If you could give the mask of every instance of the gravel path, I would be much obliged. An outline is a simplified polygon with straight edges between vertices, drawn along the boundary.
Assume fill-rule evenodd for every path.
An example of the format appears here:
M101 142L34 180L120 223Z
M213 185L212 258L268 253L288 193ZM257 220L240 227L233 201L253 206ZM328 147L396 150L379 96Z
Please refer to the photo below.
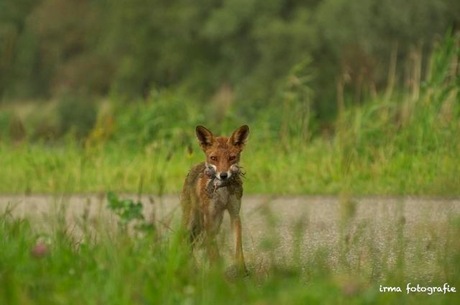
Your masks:
M425 255L426 267L429 274L430 263L435 268L436 255L442 248L451 228L449 224L460 219L460 199L393 198L370 197L350 199L343 199L332 197L299 196L295 197L278 196L245 196L243 200L242 215L244 248L247 261L253 264L262 265L268 260L281 264L286 264L296 258L308 261L317 260L319 254L332 266L337 265L341 257L341 253L346 253L346 261L352 265L360 263L368 257L384 257L387 265L396 259L395 244L402 235L406 245L405 250L410 261L411 255ZM13 216L29 218L38 231L48 229L57 215L61 215L74 230L78 232L78 224L84 219L90 223L116 224L116 217L108 210L105 196L87 195L65 197L39 196L0 196L0 213L11 207ZM139 199L143 202L147 219L153 219L166 231L176 229L180 214L178 194L160 198L144 196ZM228 217L226 215L220 236L224 255L230 255L232 248ZM137 198L130 196L119 196L123 198ZM431 248L437 251L423 251Z

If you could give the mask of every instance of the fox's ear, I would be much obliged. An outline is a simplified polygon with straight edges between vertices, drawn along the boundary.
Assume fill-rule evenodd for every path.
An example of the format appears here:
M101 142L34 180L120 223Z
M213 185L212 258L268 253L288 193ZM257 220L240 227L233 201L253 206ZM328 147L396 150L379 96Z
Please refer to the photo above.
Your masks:
M200 144L201 149L205 149L209 146L211 146L214 140L214 137L211 131L210 131L206 128L203 126L200 125L196 127L196 135Z
M242 148L246 142L248 138L249 134L249 128L247 125L243 125L233 132L233 133L230 138L230 143L231 143L236 146L240 146Z

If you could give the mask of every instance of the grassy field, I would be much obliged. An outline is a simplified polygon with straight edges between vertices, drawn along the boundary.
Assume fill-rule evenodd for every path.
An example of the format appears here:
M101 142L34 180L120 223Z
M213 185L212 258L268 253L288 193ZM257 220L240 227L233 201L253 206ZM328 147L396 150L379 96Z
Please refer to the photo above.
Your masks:
M460 164L458 160L460 145L456 134L460 129L451 130L443 143L422 152L408 144L406 149L400 149L390 144L386 146L362 148L366 144L354 143L360 139L353 138L346 144L319 140L306 144L291 144L287 151L273 141L266 143L257 142L258 131L255 127L241 162L246 173L245 180L247 194L338 194L345 188L351 193L359 195L401 195L405 194L449 196L459 195L460 175ZM146 148L134 151L113 145L94 150L87 150L74 146L53 147L24 145L14 148L0 144L0 162L2 166L2 175L0 175L0 192L21 194L29 193L103 193L109 190L120 192L136 193L140 190L146 193L161 194L173 194L179 192L188 169L194 164L205 159L195 143L194 151L191 155L185 147L169 149L164 147Z
M456 196L460 194L460 163L457 158L460 147L460 107L458 101L458 86L432 93L429 89L415 102L406 96L392 100L376 100L364 106L348 110L337 123L335 134L311 139L292 133L284 133L277 121L267 124L267 118L250 122L228 119L221 127L211 124L217 134L228 134L243 123L249 123L251 130L250 139L243 154L241 163L245 171L246 192L254 194L339 194L344 191L359 195L415 195ZM64 139L57 143L21 141L14 143L6 141L0 144L0 163L2 167L0 178L0 193L104 193L110 190L121 192L135 193L139 191L161 195L178 193L188 169L194 164L205 159L199 148L194 133L195 124L207 124L196 116L179 126L172 126L164 122L157 127L152 127L157 134L149 135L152 131L138 131L133 127L125 128L123 124L136 120L138 110L127 107L124 111L131 117L125 118L114 110L113 119L118 121L118 127L111 131L99 131L99 127L85 140ZM146 112L157 113L159 105L152 103L143 106ZM178 111L179 103L166 112ZM144 128L151 126L147 122Z
M458 72L459 40L449 36L431 57L426 79L409 89L391 93L385 92L358 106L352 101L329 128L316 126L308 103L299 92L309 91L303 87L293 92L283 92L277 102L272 102L262 109L243 111L235 108L223 114L218 107L196 102L178 92L161 91L152 93L146 100L125 104L113 97L98 104L91 104L83 97L67 97L59 102L55 101L39 104L2 106L0 114L0 193L103 193L110 191L135 193L140 191L159 195L178 193L187 170L192 164L204 160L194 135L195 125L204 124L217 134L229 134L240 125L249 124L251 131L249 141L241 159L246 173L246 193L281 194L338 194L345 192L355 194L456 196L460 194L460 163L458 159L460 148L460 82Z

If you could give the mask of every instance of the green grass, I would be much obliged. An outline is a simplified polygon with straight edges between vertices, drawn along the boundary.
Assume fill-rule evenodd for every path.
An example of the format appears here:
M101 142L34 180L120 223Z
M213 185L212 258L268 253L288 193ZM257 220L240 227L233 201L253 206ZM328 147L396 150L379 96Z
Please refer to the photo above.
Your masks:
M0 193L103 193L110 191L135 193L140 191L159 195L180 192L182 182L189 168L204 159L195 139L194 129L197 124L205 124L217 134L228 134L242 124L249 124L251 131L248 145L243 153L242 164L246 172L245 193L283 194L338 194L345 192L361 195L400 195L405 194L447 196L460 196L460 163L458 157L460 150L460 77L458 71L460 49L457 35L447 35L431 56L424 81L404 90L391 89L392 94L380 94L359 106L351 100L345 102L354 105L340 112L332 133L322 137L309 105L309 99L312 94L307 82L302 82L287 91L282 91L262 109L232 108L224 115L217 113L212 104L199 103L179 91L160 90L152 92L147 99L129 104L120 103L115 96L98 104L88 104L85 97L67 97L59 101L31 105L5 106L0 113Z
M409 144L404 148L399 148L393 143L360 151L365 144L344 144L317 140L307 144L293 144L287 148L279 147L275 141L265 143L257 141L258 131L254 129L241 161L245 171L245 192L249 194L339 194L345 186L351 193L359 195L400 195L404 194L456 196L460 194L460 165L458 161L459 141L451 138L454 142L449 148L445 141L430 151L413 151ZM193 164L204 160L204 156L195 143L193 155L189 154L186 147L179 147L173 150L162 147L151 148L147 147L136 150L126 150L122 147L114 144L98 149L84 149L74 145L58 147L25 144L17 147L0 145L0 163L2 167L0 178L0 193L103 193L109 190L120 192L135 193L139 191L161 195L166 193L173 194L180 192L185 175Z
M460 250L457 237L460 232L460 220L453 216L446 222L434 224L420 222L417 232L408 234L402 217L394 217L382 226L392 232L385 241L386 245L382 248L373 234L381 234L380 227L374 223L362 222L353 218L353 212L343 216L339 228L342 236L337 246L320 246L303 258L296 249L290 254L275 253L274 247L282 240L281 234L273 228L267 230L271 242L263 242L254 262L249 261L250 277L241 278L229 275L227 265L214 267L201 263L196 267L177 230L163 231L154 226L128 230L123 225L113 227L105 218L98 218L95 223L81 215L76 227L83 233L79 234L66 224L59 212L49 219L49 223L40 229L30 220L13 217L11 209L0 215L0 303L10 305L47 304L268 304L454 304L459 300L458 293L436 294L429 296L425 293L405 293L407 283L424 286L441 286L445 283L458 289L460 285ZM293 225L292 231L297 241L307 232L314 229L305 224ZM112 206L112 210L121 217L121 224L140 220L119 212L117 207ZM401 287L402 293L380 293L381 286ZM257 262L257 257L268 252L270 259L262 263ZM270 222L277 218L268 211L265 224L270 228ZM117 203L112 194L111 203ZM330 259L331 255L339 260Z
M250 124L251 134L240 163L245 169L245 192L255 194L339 194L344 191L358 195L401 195L460 196L460 163L458 159L460 148L460 106L458 102L460 94L458 79L448 74L441 80L428 81L417 100L407 93L390 97L378 97L362 106L350 108L340 116L331 135L311 137L305 130L297 130L298 124L295 120L286 124L283 119L289 119L289 113L280 116L283 110L276 106L261 109L255 120L249 121L230 115L220 123L212 122L209 127L217 134L228 134L243 123ZM46 137L38 141L28 134L35 134L31 126L23 126L16 120L4 119L0 147L0 193L104 193L108 191L135 193L140 191L159 195L180 192L184 177L192 165L205 160L193 133L197 124L206 124L203 114L198 111L203 105L191 103L185 107L182 97L168 93L145 103L121 107L116 102L105 104L93 129L87 137L77 139L72 131L62 138L52 139ZM279 129L283 124L289 128Z

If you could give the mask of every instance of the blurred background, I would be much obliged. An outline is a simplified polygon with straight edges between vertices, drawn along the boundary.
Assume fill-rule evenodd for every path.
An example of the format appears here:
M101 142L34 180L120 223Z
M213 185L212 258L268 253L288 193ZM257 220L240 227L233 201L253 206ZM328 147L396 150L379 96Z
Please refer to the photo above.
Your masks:
M138 149L161 146L163 140L175 144L169 153L183 147L194 150L194 124L203 124L218 132L229 132L244 122L252 126L254 143L283 143L286 150L293 144L310 143L316 139L335 140L340 130L353 133L340 139L350 147L362 146L360 157L372 144L371 163L379 149L392 143L401 151L406 143L416 143L423 152L426 147L440 146L458 131L459 45L460 1L456 0L286 0L175 0L0 0L0 143L20 145L24 143L53 144L76 142L90 147L112 143ZM446 129L430 136L436 125ZM413 126L413 121L426 122L423 126Z
M458 30L460 23L460 2L456 0L359 0L355 1L333 0L282 1L278 0L207 0L198 2L186 0L167 1L157 0L2 0L0 4L0 98L2 105L42 104L52 101L67 104L73 114L84 117L79 134L91 129L95 119L89 114L107 98L129 104L142 102L166 91L181 95L183 103L197 102L202 109L213 108L206 120L221 120L229 110L248 121L256 119L260 107L279 107L289 92L298 103L305 103L313 122L327 130L328 124L336 117L340 104L361 104L383 91L406 89L417 90L426 73L428 59L434 45L450 31ZM62 126L36 126L58 135L66 132L70 123L66 109L59 109Z

